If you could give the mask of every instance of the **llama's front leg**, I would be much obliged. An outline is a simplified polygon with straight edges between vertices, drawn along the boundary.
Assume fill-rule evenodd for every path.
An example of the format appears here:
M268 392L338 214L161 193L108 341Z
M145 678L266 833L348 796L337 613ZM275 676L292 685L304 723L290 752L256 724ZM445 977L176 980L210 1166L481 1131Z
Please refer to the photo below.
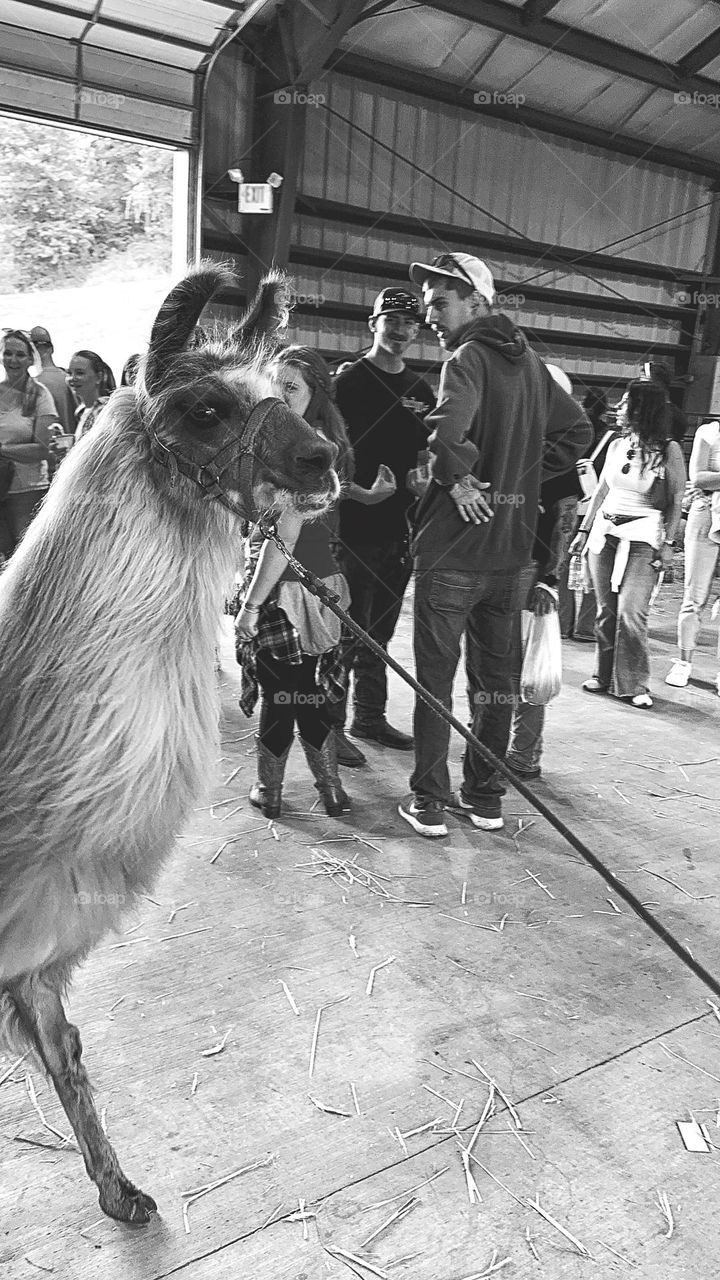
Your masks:
M114 1150L103 1131L93 1100L91 1087L82 1059L82 1047L78 1029L67 1021L59 992L43 979L28 979L9 991L24 1035L37 1051L51 1078L79 1145L89 1176L98 1185L100 1206L111 1217L134 1224L146 1224L157 1207L155 1201L128 1181L121 1170Z

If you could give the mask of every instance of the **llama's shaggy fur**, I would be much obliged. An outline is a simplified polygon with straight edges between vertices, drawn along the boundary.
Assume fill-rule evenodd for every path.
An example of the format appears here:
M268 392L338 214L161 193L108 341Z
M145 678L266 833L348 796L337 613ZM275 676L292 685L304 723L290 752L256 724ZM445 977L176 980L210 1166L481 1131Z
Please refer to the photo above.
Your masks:
M187 819L218 756L218 704L213 651L221 602L241 555L240 522L235 514L202 494L193 480L165 469L153 458L153 436L202 467L225 449L221 480L235 506L247 501L238 478L239 432L255 404L273 394L273 384L260 370L269 350L254 345L252 358L242 357L236 338L183 352L203 304L225 277L215 269L192 276L161 308L139 388L116 392L96 424L62 464L39 514L0 579L0 1023L38 1053L55 1084L107 1213L144 1222L155 1203L126 1181L96 1119L77 1033L65 1020L60 999L71 970L152 884ZM299 418L276 406L267 437L256 445L255 503L295 492L324 504L337 492L331 452Z

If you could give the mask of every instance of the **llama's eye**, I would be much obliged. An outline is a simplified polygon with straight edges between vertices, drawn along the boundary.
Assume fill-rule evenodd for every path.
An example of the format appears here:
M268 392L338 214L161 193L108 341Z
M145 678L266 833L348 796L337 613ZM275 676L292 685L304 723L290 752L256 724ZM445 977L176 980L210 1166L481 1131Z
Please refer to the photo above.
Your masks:
M192 406L188 411L187 415L193 425L203 427L209 427L217 425L220 419L220 411L215 407L203 403L199 403Z

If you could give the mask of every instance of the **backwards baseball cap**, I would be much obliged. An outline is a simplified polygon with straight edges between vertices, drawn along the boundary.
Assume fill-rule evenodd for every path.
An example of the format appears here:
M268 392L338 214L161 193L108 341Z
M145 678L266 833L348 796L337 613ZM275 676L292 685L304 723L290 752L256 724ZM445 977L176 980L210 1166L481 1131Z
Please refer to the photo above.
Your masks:
M30 338L35 345L53 345L48 330L40 326L36 326L30 330Z
M494 302L495 294L494 280L491 272L485 263L477 257L462 252L440 254L429 264L415 262L411 264L409 273L411 281L420 286L429 276L438 275L461 280L468 284L490 304Z
M382 290L375 299L372 314L373 318L382 314L397 313L405 313L420 321L422 317L420 302L416 296L408 291L395 287L389 287Z

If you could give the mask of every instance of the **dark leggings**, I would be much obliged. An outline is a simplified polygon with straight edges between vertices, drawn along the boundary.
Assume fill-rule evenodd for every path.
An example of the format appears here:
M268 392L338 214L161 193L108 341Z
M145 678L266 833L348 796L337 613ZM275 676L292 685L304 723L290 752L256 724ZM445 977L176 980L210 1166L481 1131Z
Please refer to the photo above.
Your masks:
M276 756L281 756L292 742L296 722L301 737L314 748L321 748L331 728L327 710L326 696L315 680L317 658L305 657L300 664L282 663L270 656L266 650L260 649L257 660L257 674L262 693L260 716L259 736L264 746Z

